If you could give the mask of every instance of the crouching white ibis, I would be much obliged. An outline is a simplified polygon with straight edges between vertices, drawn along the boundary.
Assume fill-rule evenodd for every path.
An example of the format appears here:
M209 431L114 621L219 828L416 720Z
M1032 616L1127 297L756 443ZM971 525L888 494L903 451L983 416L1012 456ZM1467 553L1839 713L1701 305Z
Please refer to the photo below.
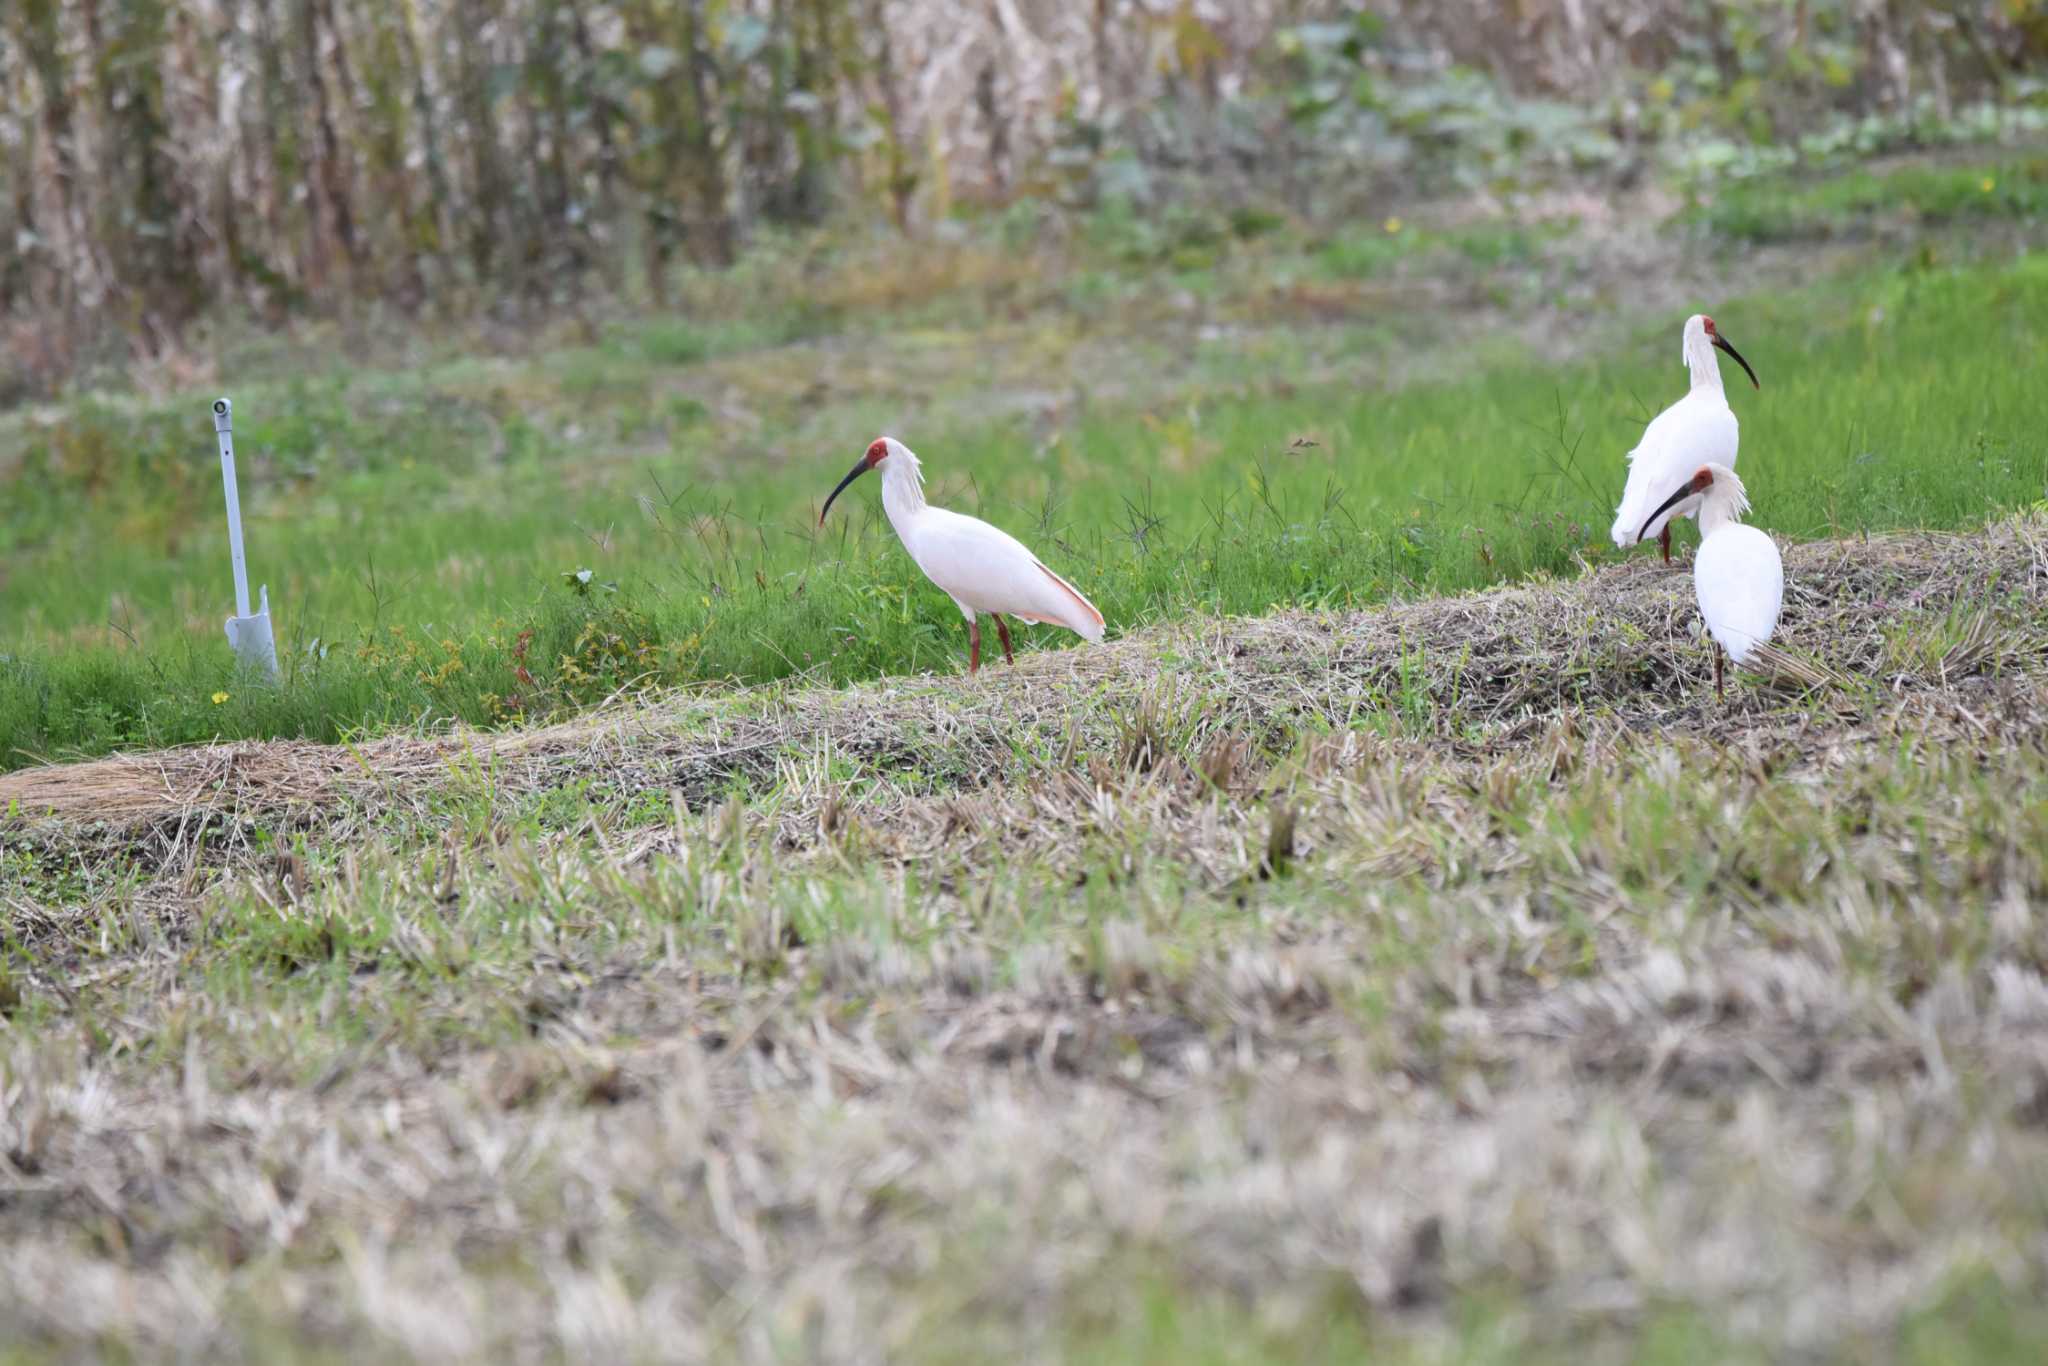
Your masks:
M1611 534L1616 547L1626 548L1656 533L1666 562L1670 562L1670 519L1697 514L1699 504L1689 495L1645 520L1645 515L1665 493L1701 465L1711 463L1732 469L1737 459L1738 422L1727 401L1714 349L1724 351L1740 363L1756 388L1761 388L1750 365L1720 333L1711 317L1696 314L1688 319L1683 330L1682 355L1691 377L1690 391L1649 423L1638 445L1629 454L1630 470Z
M1094 643L1104 635L1104 617L1078 590L1043 565L1024 545L1003 531L978 519L926 504L919 458L899 441L886 437L875 440L828 498L819 515L819 526L840 492L870 468L881 471L883 506L907 552L932 582L952 598L967 620L970 645L969 673L978 671L981 638L977 612L993 616L1007 662L1015 664L1005 612L1024 621L1064 626Z
M1702 540L1693 569L1698 608L1715 643L1715 679L1717 696L1723 696L1722 651L1741 666L1772 636L1782 608L1783 570L1780 553L1768 533L1736 521L1749 507L1743 484L1729 467L1712 462L1699 467L1649 515L1643 530L1686 500L1696 500Z

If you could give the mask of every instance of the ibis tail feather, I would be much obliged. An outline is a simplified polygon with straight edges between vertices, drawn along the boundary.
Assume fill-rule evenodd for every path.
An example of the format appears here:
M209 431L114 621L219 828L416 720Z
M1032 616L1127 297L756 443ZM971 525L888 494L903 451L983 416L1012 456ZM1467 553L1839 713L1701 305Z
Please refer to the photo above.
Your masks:
M1101 613L1087 598L1061 577L1040 563L1034 562L1036 568L1071 601L1071 610L1056 618L1034 618L1048 623L1066 626L1091 642L1100 642L1104 636L1105 621Z

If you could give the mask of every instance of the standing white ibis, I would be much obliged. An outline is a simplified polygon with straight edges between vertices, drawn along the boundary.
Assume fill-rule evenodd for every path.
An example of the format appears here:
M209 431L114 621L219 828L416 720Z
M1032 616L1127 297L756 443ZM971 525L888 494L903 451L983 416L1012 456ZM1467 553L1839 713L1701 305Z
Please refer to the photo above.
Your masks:
M1693 571L1698 608L1715 643L1715 679L1717 696L1723 695L1721 652L1725 651L1740 666L1772 635L1782 610L1783 570L1780 553L1770 535L1736 520L1750 507L1741 481L1728 466L1710 462L1699 467L1649 514L1642 531L1686 500L1696 500L1702 541L1694 560Z
M828 498L819 515L820 527L834 499L855 479L872 468L881 471L883 506L907 552L932 582L952 598L967 620L970 644L969 673L978 671L981 638L977 612L993 616L1007 662L1014 663L1005 612L1025 621L1064 626L1093 643L1103 639L1104 617L1081 593L1042 564L1024 545L1003 531L978 519L926 504L919 458L899 441L887 437L876 439Z
M1645 514L1667 491L1701 465L1711 463L1730 469L1736 462L1739 423L1728 403L1714 350L1726 351L1748 373L1754 387L1761 388L1750 365L1720 333L1711 317L1693 314L1683 328L1682 356L1691 378L1689 393L1654 418L1629 456L1629 475L1610 535L1620 549L1639 543L1656 531L1666 564L1671 560L1669 522L1674 517L1696 515L1699 504L1688 497L1645 521Z

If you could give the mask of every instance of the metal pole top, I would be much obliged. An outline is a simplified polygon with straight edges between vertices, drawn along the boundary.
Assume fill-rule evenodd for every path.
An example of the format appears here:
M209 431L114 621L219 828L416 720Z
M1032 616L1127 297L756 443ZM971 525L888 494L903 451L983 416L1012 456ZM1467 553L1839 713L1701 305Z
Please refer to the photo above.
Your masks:
M232 405L229 399L223 397L216 400L212 406L214 422L217 433L224 433L231 430L232 418Z

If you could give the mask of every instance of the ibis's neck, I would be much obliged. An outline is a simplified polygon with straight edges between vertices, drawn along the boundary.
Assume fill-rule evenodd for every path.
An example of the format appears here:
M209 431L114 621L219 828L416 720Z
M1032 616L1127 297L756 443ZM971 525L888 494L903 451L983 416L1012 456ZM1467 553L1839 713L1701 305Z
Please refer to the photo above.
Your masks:
M1705 334L1701 333L1685 338L1684 359L1690 374L1691 389L1696 392L1705 389L1718 396L1724 394L1722 378L1714 348Z
M898 451L882 465L883 501L886 513L900 536L905 532L907 524L927 507L923 491L921 472L914 456Z
M1699 529L1703 539L1721 528L1738 523L1743 507L1737 499L1717 487L1709 492L1702 502L1697 518Z

